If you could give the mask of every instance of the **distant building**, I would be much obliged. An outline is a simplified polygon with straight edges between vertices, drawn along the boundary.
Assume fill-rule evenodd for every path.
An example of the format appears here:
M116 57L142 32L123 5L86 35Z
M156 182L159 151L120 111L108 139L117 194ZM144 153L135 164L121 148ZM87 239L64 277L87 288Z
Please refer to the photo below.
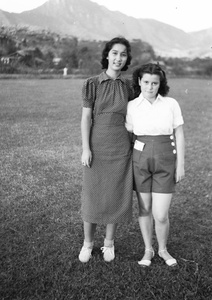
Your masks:
M2 56L1 59L2 60L0 60L2 64L8 65L13 63L18 60L18 57L17 56L13 54L14 55Z
M16 62L22 62L26 64L30 62L28 61L33 61L36 66L38 66L44 63L44 62L45 61L38 57L34 57L34 54L36 49L34 48L26 48L28 49L19 50L9 55L1 57L0 62L3 64L11 65Z
M54 65L57 65L61 62L62 58L58 57L54 57L56 58L52 58L54 59L52 60Z
M11 59L12 58L8 57L4 56L6 57L1 57L1 63L5 64L9 64Z

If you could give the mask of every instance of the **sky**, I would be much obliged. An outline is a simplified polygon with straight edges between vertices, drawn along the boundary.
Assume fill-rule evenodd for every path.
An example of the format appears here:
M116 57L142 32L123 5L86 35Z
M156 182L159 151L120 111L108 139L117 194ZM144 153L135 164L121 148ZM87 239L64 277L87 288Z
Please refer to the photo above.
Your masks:
M212 0L142 0L132 0L128 1L124 0L92 0L92 1L104 6L109 9L113 11L119 11L127 15L132 17L145 19L145 18L157 20L183 30L187 32L197 31L209 28L212 28L212 19L211 15L212 5ZM0 0L0 9L10 12L15 12L19 13L23 11L33 9L41 5L48 0Z

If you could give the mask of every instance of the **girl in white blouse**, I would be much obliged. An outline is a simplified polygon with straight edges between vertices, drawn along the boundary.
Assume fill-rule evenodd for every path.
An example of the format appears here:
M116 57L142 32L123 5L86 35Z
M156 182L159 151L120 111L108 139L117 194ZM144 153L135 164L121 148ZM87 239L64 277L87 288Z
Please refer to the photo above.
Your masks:
M141 266L146 267L150 266L151 261L155 254L152 246L153 228L153 220L155 223L155 228L158 245L158 254L164 260L167 265L172 267L177 265L177 261L169 253L166 248L169 231L169 219L168 215L173 193L175 190L175 184L183 179L184 175L184 146L183 119L180 107L176 100L166 96L169 91L169 87L167 83L166 75L159 65L150 63L142 66L133 73L133 83L137 99L136 98L128 103L126 122L126 127L128 131L133 133L135 137L135 141L133 153L134 189L138 197L139 209L139 223L145 246L145 252L143 258L138 262Z

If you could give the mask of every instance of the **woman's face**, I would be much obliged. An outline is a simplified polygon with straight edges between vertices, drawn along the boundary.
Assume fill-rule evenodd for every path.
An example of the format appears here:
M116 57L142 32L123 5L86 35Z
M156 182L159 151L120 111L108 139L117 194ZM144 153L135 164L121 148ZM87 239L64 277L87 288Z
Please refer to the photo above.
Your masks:
M160 85L160 79L159 75L152 75L147 73L146 72L140 80L139 78L139 85L140 85L143 96L148 100L152 100L156 99Z
M108 69L110 69L112 71L120 71L125 65L128 57L127 52L127 47L121 44L114 44L110 51L109 50L107 58L108 60Z

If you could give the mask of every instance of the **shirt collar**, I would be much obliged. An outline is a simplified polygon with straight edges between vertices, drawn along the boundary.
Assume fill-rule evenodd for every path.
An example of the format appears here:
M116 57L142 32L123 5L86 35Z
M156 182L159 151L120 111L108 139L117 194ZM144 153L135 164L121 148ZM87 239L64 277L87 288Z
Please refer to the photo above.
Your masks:
M155 101L156 102L164 100L163 99L163 95L162 97L159 93ZM144 101L144 100L148 101L148 100L144 98L143 94L141 93L139 96L140 101Z
M102 83L103 81L112 80L113 80L113 79L109 77L106 73L107 72L102 72L99 76L99 82ZM114 80L121 80L124 84L126 80L122 74L120 73L116 79Z

